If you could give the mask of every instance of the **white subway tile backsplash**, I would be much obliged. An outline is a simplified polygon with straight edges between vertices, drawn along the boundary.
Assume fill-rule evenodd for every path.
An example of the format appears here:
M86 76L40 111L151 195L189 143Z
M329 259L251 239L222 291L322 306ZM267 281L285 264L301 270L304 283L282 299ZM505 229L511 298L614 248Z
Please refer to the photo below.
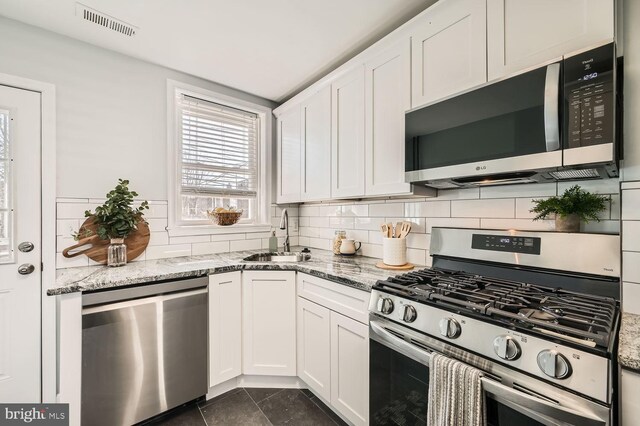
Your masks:
M640 252L640 221L625 221L622 225L622 250L627 251L633 251Z
M77 232L84 220L74 219L61 219L63 220L58 220L56 226L57 230L56 231L57 235L64 236L71 236L72 233Z
M315 227L329 227L330 225L330 219L327 215L327 217L310 217L310 225L308 226Z
M350 216L365 217L369 216L369 205L363 204L364 205L355 204L353 205L348 205L342 206L342 216Z
M471 228L480 228L480 219L476 218L428 218L425 223L425 232L430 234L433 227L448 227Z
M386 203L384 204L373 204L369 206L369 217L396 217L404 215L404 204L400 203Z
M640 303L637 302L640 301L640 284L624 282L622 288L622 308L623 312L640 315Z
M364 256L372 257L377 258L382 258L382 245L377 244L363 243L361 249L361 254Z
M167 226L168 222L166 218L145 218L149 226L150 231L153 232L157 232L166 231Z
M149 209L144 211L144 216L147 218L168 218L168 206L165 204L150 204Z
M339 216L342 214L342 210L340 205L322 205L318 207L319 212L319 216L324 217L332 217Z
M416 265L421 265L421 266L426 264L426 259L427 253L425 250L415 249L410 248L408 249L407 250L407 261Z
M640 220L640 189L634 189L630 190L624 190L622 196L622 211L621 215L623 220Z
M384 221L384 219L380 218L360 217L355 218L354 228L362 230L380 230L380 226Z
M178 244L176 245L169 245L151 246L147 247L145 254L146 254L146 259L149 260L192 255L191 254L191 244Z
M230 241L230 251L254 250L259 249L262 247L261 243L261 239L252 239L250 240L238 240Z
M601 220L600 222L592 221L588 223L581 223L581 232L593 233L620 234L620 221L614 220Z
M57 203L57 219L78 219L85 218L85 210L93 210L100 204L92 204L84 202L85 203Z
M411 248L420 249L429 249L431 238L431 234L426 234L410 233L407 237L407 247Z
M460 189L444 190L438 191L437 200L451 200L472 199L476 199L480 198L480 188L466 188L464 189Z
M427 202L409 203L405 203L404 215L410 217L451 217L451 201L425 201Z
M230 251L230 245L229 241L215 241L217 242L200 243L196 243L191 245L192 249L192 255L197 255L214 254L228 252Z
M62 253L56 253L56 268L63 268L80 267L89 266L89 258L83 255L80 255L76 257L71 258L67 258L62 255Z
M615 195L611 195L610 218L613 220L619 220L621 217L621 204L620 199L621 201L621 196L618 194L613 194Z
M150 239L149 244L150 246L157 245L168 245L169 243L169 237L167 232L166 231L164 232L151 232L150 235Z
M557 187L557 183L543 183L541 184L509 185L484 187L480 188L480 197L484 199L506 198L529 197L536 198L547 197L556 195Z
M170 244L187 244L207 242L211 241L211 237L208 235L195 235L193 236L188 236L170 237Z
M640 252L625 251L622 255L623 262L623 266L622 281L640 284L640 267L637 266L640 265Z
M619 179L602 179L600 180L591 180L575 182L558 182L558 194L560 195L567 189L575 185L579 185L582 189L587 191L602 194L610 194L619 193Z
M537 214L530 211L535 205L534 198L518 198L514 201L516 201L515 217L523 219L533 219ZM535 199L544 199L549 197L541 197Z
M301 217L310 216L319 216L319 206L317 205L302 205L299 210L299 214Z
M459 200L451 201L451 217L488 218L515 218L515 203L514 199L483 199L481 200Z
M369 231L363 230L353 230L349 229L351 230L347 230L347 238L349 238L353 239L362 243L366 243L369 242Z
M411 233L424 233L428 231L426 231L427 225L427 221L431 219L428 218L416 217L395 217L391 218L385 218L387 223L391 222L394 227L396 226L397 222L407 222L411 223ZM380 227L377 228L380 229Z
M349 229L353 229L355 224L355 218L353 217L331 217L329 221L330 223L330 227L334 228Z
M486 229L501 229L508 230L512 229L519 230L544 231L551 231L555 230L555 221L551 220L544 220L534 221L530 219L507 219L483 218L479 220L481 228Z
M66 248L74 245L78 242L76 241L75 241L73 237L69 236L57 236L56 239L56 253L60 253Z
M211 241L224 241L237 240L241 240L245 239L245 234L223 234L215 235L215 234L211 236Z

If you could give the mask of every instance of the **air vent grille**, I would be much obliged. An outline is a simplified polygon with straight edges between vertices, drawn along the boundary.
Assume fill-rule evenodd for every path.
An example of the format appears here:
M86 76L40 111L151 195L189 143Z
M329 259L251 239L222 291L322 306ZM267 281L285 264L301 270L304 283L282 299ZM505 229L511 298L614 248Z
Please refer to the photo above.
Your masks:
M103 13L80 3L76 3L76 16L77 16L84 20L101 26L105 28L119 33L131 37L135 35L137 30L137 27Z
M589 179L600 178L600 175L596 169L579 169L577 170L565 170L553 172L550 172L550 175L554 178L558 180L566 180L585 179Z

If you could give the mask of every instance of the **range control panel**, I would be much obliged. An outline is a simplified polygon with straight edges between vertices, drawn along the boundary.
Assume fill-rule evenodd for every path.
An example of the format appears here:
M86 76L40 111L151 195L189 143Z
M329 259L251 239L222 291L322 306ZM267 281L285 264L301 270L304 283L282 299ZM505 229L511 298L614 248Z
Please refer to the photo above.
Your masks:
M472 239L472 248L475 249L495 251L519 253L538 255L540 254L541 243L541 239L537 237L521 237L500 235L478 234L473 234Z
M614 45L610 44L564 59L564 91L566 119L566 148L573 148L610 143L614 142L615 130L615 117L614 113L615 103L615 81L614 76L616 59Z

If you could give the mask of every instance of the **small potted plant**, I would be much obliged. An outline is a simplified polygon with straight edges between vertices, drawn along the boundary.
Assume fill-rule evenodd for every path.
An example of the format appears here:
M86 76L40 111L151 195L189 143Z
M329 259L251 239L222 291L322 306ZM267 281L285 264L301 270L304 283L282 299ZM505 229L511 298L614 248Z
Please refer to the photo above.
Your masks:
M609 196L600 195L591 193L582 189L577 185L575 185L565 191L562 196L555 196L547 199L533 200L536 205L530 211L538 215L532 220L547 219L551 214L555 214L556 231L561 232L579 232L581 220L587 223L592 220L599 221L598 214L606 209L606 203L610 200Z
M131 233L136 230L139 223L144 222L143 211L148 208L148 201L143 201L139 207L133 207L133 198L139 196L137 192L128 189L129 181L120 179L118 185L106 195L107 200L103 205L96 208L94 213L88 210L84 213L86 217L94 216L94 220L97 226L96 233L101 239L110 239L110 244L108 250L108 260L107 264L110 266L121 266L127 264L127 250L124 240Z

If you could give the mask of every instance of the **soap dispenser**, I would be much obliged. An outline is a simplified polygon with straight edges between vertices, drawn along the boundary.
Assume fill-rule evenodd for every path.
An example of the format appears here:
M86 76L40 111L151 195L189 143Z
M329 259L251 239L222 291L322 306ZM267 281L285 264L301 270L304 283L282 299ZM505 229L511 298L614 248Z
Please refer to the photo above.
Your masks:
M276 236L276 232L274 231L272 231L272 235L269 239L269 251L272 252L277 252L278 250L278 240Z

